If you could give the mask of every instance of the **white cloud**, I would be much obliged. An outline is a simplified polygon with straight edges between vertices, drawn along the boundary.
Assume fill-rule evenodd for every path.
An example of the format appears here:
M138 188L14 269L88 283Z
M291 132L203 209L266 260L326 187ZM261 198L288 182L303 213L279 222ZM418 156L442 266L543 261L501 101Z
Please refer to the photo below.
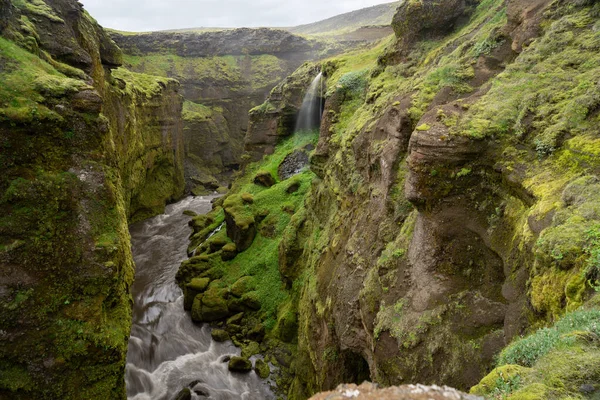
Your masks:
M201 27L251 27L266 26L270 27L293 26L314 22L347 12L379 4L390 2L390 0L299 0L294 1L278 0L255 0L251 2L244 0L80 0L88 11L105 27L128 31L147 31Z

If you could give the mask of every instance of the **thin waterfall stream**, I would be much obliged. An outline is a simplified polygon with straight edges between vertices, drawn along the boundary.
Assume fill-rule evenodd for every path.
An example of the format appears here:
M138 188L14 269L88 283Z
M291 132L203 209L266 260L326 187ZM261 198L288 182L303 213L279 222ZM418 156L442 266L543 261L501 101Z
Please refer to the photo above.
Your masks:
M322 112L323 106L322 102L323 96L323 75L321 71L320 73L316 76L307 90L296 122L295 132L302 131L308 131L319 127L322 116Z
M210 211L212 197L189 197L167 207L165 214L131 225L132 248L136 269L136 276L132 288L133 304L133 320L127 358L126 375L127 397L131 400L174 400L182 389L189 388L191 392L191 399L231 400L235 399L258 400L275 398L266 381L261 380L253 371L247 374L231 373L228 369L227 358L241 353L231 342L219 343L212 341L209 325L195 325L183 308L183 297L181 289L175 284L175 275L181 262L187 258L186 251L191 230L188 226L189 217L182 213L187 209L202 215Z

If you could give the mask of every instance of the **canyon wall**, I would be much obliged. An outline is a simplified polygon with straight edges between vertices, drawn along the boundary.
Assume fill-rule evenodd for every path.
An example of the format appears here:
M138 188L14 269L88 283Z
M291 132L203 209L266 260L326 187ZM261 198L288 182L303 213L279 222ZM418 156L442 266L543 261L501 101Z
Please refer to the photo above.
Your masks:
M599 277L598 148L598 58L600 5L592 1L421 0L404 2L393 21L396 36L371 47L303 66L274 89L265 103L252 111L245 145L251 162L226 199L216 205L212 215L195 219L192 246L195 256L183 264L179 277L194 319L219 323L250 356L254 346L280 367L279 388L292 399L304 399L317 392L335 388L339 383L372 380L385 386L409 383L446 384L485 395L507 395L518 392L523 398L564 398L594 393L599 369L596 344L598 307L593 293ZM304 91L319 69L327 78L324 115L316 148L290 129ZM290 179L279 173L297 150L310 153L310 169ZM227 229L219 237L202 242L223 220ZM206 305L220 303L222 314L208 317ZM203 290L195 290L193 278L207 279ZM238 307L240 299L254 298L257 302ZM266 251L276 245L279 253L276 260Z
M263 28L257 29L245 28L212 32L161 32L134 34L111 33L112 37L125 53L125 65L132 71L177 79L181 83L184 99L184 136L188 189L200 193L227 185L231 180L231 175L242 163L243 144L248 124L248 111L264 102L270 90L307 60L313 60L328 52L340 52L341 46L303 38L281 30Z
M131 301L129 290L134 274L127 223L162 212L166 202L182 196L184 188L183 167L182 101L177 81L131 73L118 67L122 62L122 52L78 2L67 0L2 2L0 17L0 167L3 173L0 179L0 365L0 398L21 399L42 398L85 399L125 399L124 370L131 318Z

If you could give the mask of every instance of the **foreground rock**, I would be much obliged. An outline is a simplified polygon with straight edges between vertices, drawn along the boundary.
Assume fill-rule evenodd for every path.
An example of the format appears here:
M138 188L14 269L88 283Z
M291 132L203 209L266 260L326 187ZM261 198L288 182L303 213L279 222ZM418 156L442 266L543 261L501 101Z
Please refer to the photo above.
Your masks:
M239 372L246 373L251 371L252 369L252 365L251 361L246 358L235 356L237 357L232 357L228 365L228 369L233 372Z
M408 385L397 387L392 387L381 389L375 384L369 383L364 383L359 386L354 384L346 385L340 385L336 390L315 395L309 400L343 400L347 399L370 400L442 400L446 399L459 400L474 400L483 399L480 397L466 394L451 388L445 387L417 385Z

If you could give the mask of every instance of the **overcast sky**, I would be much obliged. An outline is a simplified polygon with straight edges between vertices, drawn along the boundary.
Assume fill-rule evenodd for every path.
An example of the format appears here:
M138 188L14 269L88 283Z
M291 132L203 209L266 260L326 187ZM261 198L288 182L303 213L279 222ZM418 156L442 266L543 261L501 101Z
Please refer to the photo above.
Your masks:
M271 27L294 26L314 22L347 12L379 4L391 2L388 0L228 0L80 0L93 17L104 27L127 31L147 31L202 27Z

